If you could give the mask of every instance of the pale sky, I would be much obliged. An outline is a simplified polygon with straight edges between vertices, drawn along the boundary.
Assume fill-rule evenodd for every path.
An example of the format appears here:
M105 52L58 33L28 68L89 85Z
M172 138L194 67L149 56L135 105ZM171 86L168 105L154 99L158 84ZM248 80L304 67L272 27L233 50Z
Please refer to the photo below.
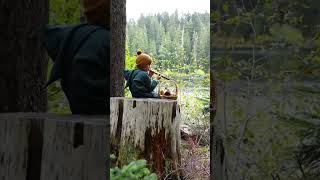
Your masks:
M177 8L178 11L180 15L180 13L184 13L191 12L189 13L198 12L210 12L210 0L127 0L126 8L127 14L127 20L132 19L133 19L137 20L140 16L142 14L146 15L150 14L154 14L163 12L167 12L170 14L174 13Z

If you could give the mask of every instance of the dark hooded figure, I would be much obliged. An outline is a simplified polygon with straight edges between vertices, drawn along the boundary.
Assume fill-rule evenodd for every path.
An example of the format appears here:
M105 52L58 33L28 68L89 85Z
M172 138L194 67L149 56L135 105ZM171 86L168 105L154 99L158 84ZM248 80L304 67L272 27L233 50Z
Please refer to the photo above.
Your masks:
M62 89L68 99L70 108L73 114L107 114L110 108L106 106L109 104L109 87L108 89L109 77L110 41L109 18L110 0L84 0L83 4L88 23L84 23L72 25L49 25L45 28L43 36L43 43L49 55L54 62L51 72L49 80L47 84L48 85L60 79Z

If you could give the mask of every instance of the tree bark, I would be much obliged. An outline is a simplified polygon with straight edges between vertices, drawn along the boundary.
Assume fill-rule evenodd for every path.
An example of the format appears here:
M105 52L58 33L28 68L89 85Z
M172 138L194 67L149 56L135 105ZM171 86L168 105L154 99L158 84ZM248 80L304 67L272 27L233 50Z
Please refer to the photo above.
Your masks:
M210 117L210 134L211 132L210 139L210 174L212 179L217 180L227 180L228 178L228 173L226 163L226 156L223 139L220 135L218 135L215 127L214 117L215 119L217 108L217 97L216 80L214 76L213 70L211 68L210 75L210 104L211 108Z
M47 70L47 64L48 60L44 49L41 45L40 39L42 27L48 23L48 1L44 0L24 1L16 0L8 1L0 1L0 26L1 30L0 39L0 105L0 112L16 112L20 111L27 112L42 112L46 111L47 105L47 94L44 86L46 82Z
M111 98L111 113L110 117L111 127L111 145L113 152L116 152L118 166L125 165L135 158L140 159L146 159L152 170L157 174L159 179L163 179L167 178L172 179L181 179L183 176L183 172L179 169L181 164L180 143L180 131L179 127L180 119L180 110L177 101L153 99L139 99L117 98Z
M111 41L111 48L110 52L111 56L110 63L110 97L124 97L124 80L123 73L125 62L125 49L126 27L126 0L111 0L111 32L112 36Z

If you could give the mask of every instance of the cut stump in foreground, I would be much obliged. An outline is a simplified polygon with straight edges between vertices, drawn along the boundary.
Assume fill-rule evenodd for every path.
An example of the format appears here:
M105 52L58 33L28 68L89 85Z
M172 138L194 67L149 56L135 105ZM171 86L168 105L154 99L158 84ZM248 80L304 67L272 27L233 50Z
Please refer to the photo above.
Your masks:
M44 113L2 113L0 116L0 180L71 180L75 179L88 180L99 180L108 178L107 169L108 171L108 151L109 147L108 138L109 131L108 116L97 116L63 115Z
M152 170L157 173L158 178L163 179L183 179L183 173L181 169L180 138L180 131L179 127L180 119L180 110L177 101L173 100L153 99L133 99L116 97L111 99L110 105L111 109L110 121L111 127L111 150L117 157L117 165L122 166L135 159L146 159Z

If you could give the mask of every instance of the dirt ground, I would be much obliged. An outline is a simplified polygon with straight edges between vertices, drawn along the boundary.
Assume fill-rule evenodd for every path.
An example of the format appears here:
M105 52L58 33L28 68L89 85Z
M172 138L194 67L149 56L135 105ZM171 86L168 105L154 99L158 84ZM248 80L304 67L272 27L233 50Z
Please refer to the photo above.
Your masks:
M210 155L209 146L200 146L193 141L191 140L184 141L183 139L182 143L181 154L182 168L186 176L186 179L191 180L206 180L210 178Z

